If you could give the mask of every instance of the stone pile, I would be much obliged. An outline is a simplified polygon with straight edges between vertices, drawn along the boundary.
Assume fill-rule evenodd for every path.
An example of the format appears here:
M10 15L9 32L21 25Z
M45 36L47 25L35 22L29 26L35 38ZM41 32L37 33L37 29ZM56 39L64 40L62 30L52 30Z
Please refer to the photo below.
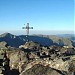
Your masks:
M4 72L6 73L7 71L12 74L13 69L14 70L18 72L18 74L15 74L13 73L15 75L19 75L19 74L22 75L42 75L40 74L45 75L72 75L75 71L75 56L74 51L75 53L75 48L66 48L58 46L52 45L54 46L45 47L41 46L37 43L35 43L31 41L28 42L27 42L23 45L22 45L18 48L11 47L7 47L5 50L5 48L0 50L0 54L1 52L3 56L4 54L9 60L9 69L6 67L7 65L4 67L3 65L0 69L0 73ZM3 69L1 69L3 66L6 71L3 71ZM5 59L4 63L7 62L7 59ZM4 53L5 51L6 55ZM39 74L36 73L40 72L39 73ZM68 54L69 52L69 56ZM9 73L8 75L10 75Z

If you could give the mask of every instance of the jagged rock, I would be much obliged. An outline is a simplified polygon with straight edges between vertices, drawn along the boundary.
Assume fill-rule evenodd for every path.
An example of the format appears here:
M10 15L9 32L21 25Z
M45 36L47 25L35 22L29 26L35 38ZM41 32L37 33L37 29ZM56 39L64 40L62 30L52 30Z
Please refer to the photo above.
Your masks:
M56 54L52 54L50 58L53 60L57 57Z
M72 60L69 64L69 70L68 68L69 72L75 72L75 60Z
M0 66L0 75L4 75L3 72L5 70L3 66Z
M2 69L0 67L0 74L2 74Z
M69 66L68 68L69 65L68 62L70 61L65 61L65 62L61 59L56 59L50 64L50 68L51 67L59 70L68 71Z
M68 61L65 61L65 62L61 59L56 59L53 61L49 60L51 61L46 60L42 60L38 59L40 60L36 60L29 63L23 68L25 69L22 69L22 72L24 72L30 69L35 65L38 64L49 67L62 71L64 71L68 72L69 66Z
M26 55L28 55L28 59L39 59L39 58L35 53L31 52Z
M63 74L63 71L69 72L68 71L74 72L75 70L75 63L74 59L75 61L75 57L74 55L70 55L69 57L69 61L68 59L67 61L68 57L65 55L62 54L65 53L67 50L69 54L70 52L71 54L75 52L74 48L67 48L56 46L51 46L47 47L43 46L45 47L40 46L40 44L32 42L33 41L28 41L30 42L26 42L25 45L21 45L20 48L24 48L22 49L11 47L7 47L7 48L6 52L10 61L9 60L10 65L8 66L10 66L10 70L12 69L16 69L21 73L20 75L69 75L65 73L66 74ZM1 53L3 54L5 50L2 50L1 48L0 53ZM6 44L0 43L3 44L6 48ZM61 54L60 55L59 57L57 53ZM40 57L44 56L43 57L43 58ZM0 57L1 59L1 55ZM39 65L36 65L37 64Z
M63 47L60 49L60 53L65 53L67 50L68 49Z
M20 73L25 69L28 63L29 62L22 61L20 62L19 63L19 69L18 69Z
M19 75L64 75L61 71L54 69L53 69L49 67L44 66L39 64L35 65L33 67L26 71L24 71ZM65 73L65 75L66 75L66 74Z
M68 48L65 53L67 55L75 55L75 49L71 48Z
M7 54L9 54L10 66L11 69L19 69L19 68L21 64L20 65L21 61L24 61L21 63L26 62L27 62L26 53L25 55L24 51L18 50L15 50L11 51Z
M70 57L71 60L75 60L75 55L74 55Z
M7 48L7 44L4 40L3 42L0 42L0 48L2 49L3 48Z
M40 45L31 41L27 42L26 41L25 45L18 46L20 47L18 48L30 49L39 49Z

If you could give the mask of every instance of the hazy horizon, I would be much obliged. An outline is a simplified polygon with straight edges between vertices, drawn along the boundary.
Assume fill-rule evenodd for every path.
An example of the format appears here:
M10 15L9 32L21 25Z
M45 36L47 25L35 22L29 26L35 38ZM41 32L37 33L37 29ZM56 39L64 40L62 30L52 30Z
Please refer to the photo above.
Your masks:
M0 0L0 33L9 32L9 33L20 34L26 34L26 31L21 29L23 28L22 27L26 26L27 23L29 23L31 28L32 26L33 28L33 30L30 30L30 34L67 34L71 33L73 34L75 30L74 29L74 0Z
M43 31L40 30L36 31L32 30L32 32L31 30L29 35L35 35L33 34L38 35L51 35L64 34L75 34L74 31L45 31L47 30ZM26 35L26 31L25 30L21 31L23 30L19 31L20 30L16 31L0 31L0 34L6 33L10 33L16 35Z

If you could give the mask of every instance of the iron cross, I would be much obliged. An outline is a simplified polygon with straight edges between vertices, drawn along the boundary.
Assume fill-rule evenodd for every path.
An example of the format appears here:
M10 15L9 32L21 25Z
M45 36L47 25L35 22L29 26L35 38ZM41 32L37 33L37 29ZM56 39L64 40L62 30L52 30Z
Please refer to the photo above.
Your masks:
M33 27L29 27L29 23L27 23L26 27L22 27L22 29L26 29L27 35L29 35L29 29L33 29ZM24 25L25 25L25 24L24 23Z
M29 33L29 29L33 29L33 27L29 27L29 23L27 23L26 27L22 27L22 29L26 29L27 34L26 39L27 37L27 43L29 40L29 36L28 38ZM25 24L24 23L24 25L25 25Z

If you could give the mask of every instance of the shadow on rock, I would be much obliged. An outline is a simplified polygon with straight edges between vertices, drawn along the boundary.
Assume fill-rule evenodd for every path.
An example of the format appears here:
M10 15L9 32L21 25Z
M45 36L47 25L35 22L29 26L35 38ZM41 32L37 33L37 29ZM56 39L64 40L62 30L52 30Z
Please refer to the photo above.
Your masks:
M4 73L4 75L19 75L19 71L15 69L11 69L13 70L9 70Z

